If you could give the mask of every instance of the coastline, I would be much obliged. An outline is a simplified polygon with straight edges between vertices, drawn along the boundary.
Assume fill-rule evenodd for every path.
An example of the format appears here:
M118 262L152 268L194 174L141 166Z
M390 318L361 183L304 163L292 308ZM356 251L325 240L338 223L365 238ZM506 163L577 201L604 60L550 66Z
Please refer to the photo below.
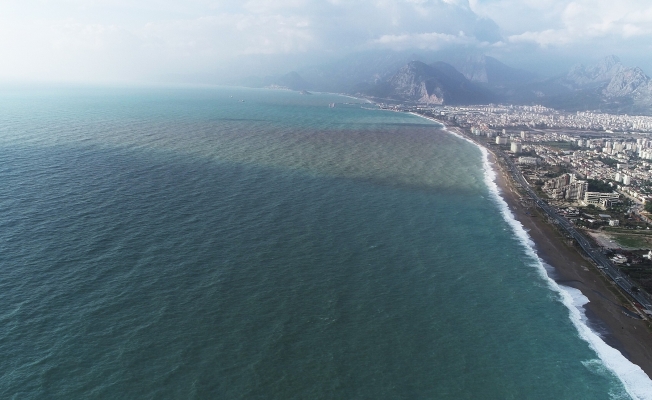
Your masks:
M444 125L445 130L478 146L486 152L489 166L493 171L493 179L498 191L497 195L504 201L512 216L522 227L533 244L532 250L545 266L547 276L559 286L560 291L564 291L569 298L574 297L571 291L578 290L587 299L578 304L575 300L570 307L575 307L578 313L584 314L585 324L601 341L624 356L634 366L621 366L620 370L631 370L638 366L643 371L632 371L632 381L625 382L627 377L622 376L603 359L604 363L622 379L633 398L642 398L629 390L636 386L636 375L646 374L648 378L652 377L652 333L650 321L633 318L624 311L629 302L613 283L582 255L582 250L567 244L563 237L538 210L526 209L520 202L521 196L508 173L498 161L492 151L471 139L456 127L449 127L437 120L414 114ZM585 337L578 325L578 332L596 352L600 353L593 342Z
M590 301L584 305L589 327L598 333L607 344L618 350L629 360L640 367L648 376L652 376L652 332L648 327L648 321L633 318L623 312L623 297L613 283L600 273L598 269L583 257L580 250L570 246L564 241L562 235L537 212L529 212L519 203L520 196L502 167L495 160L493 154L489 152L491 165L496 174L496 183L500 190L500 194L507 204L515 219L522 224L533 242L536 255L546 264L551 267L547 269L548 276L562 287L571 287L579 290Z
M652 398L652 394L646 393L641 397L640 392L632 387L638 383L636 378L645 375L648 382L652 376L652 320L636 319L626 313L629 301L616 285L585 257L581 249L568 244L564 238L539 210L527 209L520 203L521 196L504 166L500 164L491 150L463 132L462 128L448 126L439 120L415 113L409 113L443 125L443 129L481 148L488 158L486 166L494 171L491 179L496 186L496 194L505 204L514 221L521 226L533 253L542 262L546 275L552 282L551 290L556 290L564 299L559 299L568 306L572 320L575 313L581 314L574 323L578 330L578 334L601 356L605 354L604 348L598 349L582 330L591 330L590 335L595 335L602 345L620 353L633 365L627 366L610 364L607 359L602 360L608 368L612 369L623 381L633 398ZM375 104L371 99L345 95L346 97ZM631 375L629 380L617 372ZM585 296L580 300L574 298Z

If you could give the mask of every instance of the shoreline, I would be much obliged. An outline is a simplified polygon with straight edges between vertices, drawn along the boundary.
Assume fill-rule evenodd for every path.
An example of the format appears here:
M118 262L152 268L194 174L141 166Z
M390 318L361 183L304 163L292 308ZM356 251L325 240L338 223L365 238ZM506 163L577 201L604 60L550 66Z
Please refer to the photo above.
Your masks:
M551 268L547 268L547 275L562 287L571 287L579 290L589 301L584 307L589 327L595 332L610 346L618 350L629 360L640 367L648 376L652 376L652 331L649 330L648 321L635 319L624 313L622 302L623 296L612 282L607 279L592 263L583 257L580 250L567 244L559 232L537 211L529 212L520 203L520 196L500 164L495 161L495 156L490 151L490 163L496 175L496 183L500 190L500 195L505 201L514 217L523 227L534 244L533 250L540 259Z
M515 221L521 224L524 230L533 243L532 250L543 263L549 278L558 284L561 290L569 292L569 287L578 290L588 299L588 303L576 308L585 315L587 327L609 346L618 351L629 361L639 367L648 377L652 377L652 332L649 321L633 318L624 312L623 305L627 305L627 301L613 282L609 281L593 264L584 257L581 250L566 243L561 235L538 210L527 210L520 202L521 196L504 168L497 160L493 152L485 146L471 139L457 127L450 127L437 120L414 114L420 117L442 124L444 129L473 143L486 151L489 159L489 165L495 176L494 181L498 189L498 196L505 202ZM594 347L590 341L589 346Z

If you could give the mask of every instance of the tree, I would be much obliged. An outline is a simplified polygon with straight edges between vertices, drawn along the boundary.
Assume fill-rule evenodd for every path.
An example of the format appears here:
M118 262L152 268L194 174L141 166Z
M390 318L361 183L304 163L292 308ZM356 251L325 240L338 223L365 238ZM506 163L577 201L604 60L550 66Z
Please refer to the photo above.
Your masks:
M647 201L649 202L646 202L644 207L645 211L652 213L652 201Z
M613 192L613 188L607 183L599 180L589 179L587 180L588 184L588 191L591 192L596 192L609 193Z

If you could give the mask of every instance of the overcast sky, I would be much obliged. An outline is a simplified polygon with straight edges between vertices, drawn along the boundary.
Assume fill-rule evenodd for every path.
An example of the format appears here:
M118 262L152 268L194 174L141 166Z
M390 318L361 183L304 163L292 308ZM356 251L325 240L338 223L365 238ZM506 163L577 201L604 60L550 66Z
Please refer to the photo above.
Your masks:
M554 64L559 70L577 62L590 62L607 54L617 54L625 63L639 66L652 73L652 2L645 0L269 0L231 1L209 0L1 0L0 5L0 81L157 82L172 76L201 76L234 71L234 66L260 58L261 74L359 51L379 49L403 50L408 49L435 50L456 47L475 49L494 56L511 65L533 69Z

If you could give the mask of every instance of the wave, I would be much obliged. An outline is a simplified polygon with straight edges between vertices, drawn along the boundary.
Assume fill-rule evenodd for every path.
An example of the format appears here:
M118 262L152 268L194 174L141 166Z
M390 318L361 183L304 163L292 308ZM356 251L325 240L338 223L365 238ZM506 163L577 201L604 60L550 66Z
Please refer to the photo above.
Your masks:
M561 286L548 275L543 261L537 255L534 249L534 244L521 223L515 219L506 202L500 195L500 191L496 183L496 174L489 160L488 150L468 139L463 138L479 147L483 155L484 172L485 180L494 200L499 206L502 215L526 250L527 255L531 257L541 276L546 280L549 287L560 295L560 301L568 308L570 320L578 331L579 335L596 353L604 365L615 374L622 383L628 395L635 399L652 399L652 381L640 367L630 361L619 351L610 346L595 332L588 326L584 306L590 301L579 290L571 287Z
M517 220L500 194L500 190L496 182L496 174L489 158L489 151L484 147L464 136L456 132L449 130L444 126L444 131L476 146L482 153L484 177L485 183L489 190L492 198L498 206L504 220L508 223L525 250L527 255L533 260L533 264L551 289L559 294L560 300L569 310L569 317L578 332L580 338L587 342L592 350L598 355L600 364L612 372L622 383L627 395L636 400L652 400L652 379L637 365L628 360L621 352L607 344L598 333L589 328L584 306L590 301L579 289L560 285L549 276L546 269L546 264L536 254L534 243L521 223ZM439 121L414 113L411 114L442 124ZM614 398L622 398L622 393L609 393ZM583 364L593 371L602 369L594 366L590 368L587 363ZM589 364L594 365L597 360L589 360Z
M613 372L622 383L628 395L634 399L644 400L648 399L652 400L652 381L640 367L630 361L619 351L610 346L595 332L588 325L584 307L589 301L580 290L571 287L561 286L548 275L543 261L537 255L534 249L534 243L521 223L514 217L505 200L501 196L496 180L496 174L490 162L488 150L460 134L447 130L445 131L463 139L473 144L479 148L483 156L483 165L485 182L504 219L510 226L525 249L527 254L533 261L543 279L547 281L548 286L560 295L560 301L568 308L570 320L578 331L580 337L595 351L603 365ZM616 397L620 395L611 394Z

